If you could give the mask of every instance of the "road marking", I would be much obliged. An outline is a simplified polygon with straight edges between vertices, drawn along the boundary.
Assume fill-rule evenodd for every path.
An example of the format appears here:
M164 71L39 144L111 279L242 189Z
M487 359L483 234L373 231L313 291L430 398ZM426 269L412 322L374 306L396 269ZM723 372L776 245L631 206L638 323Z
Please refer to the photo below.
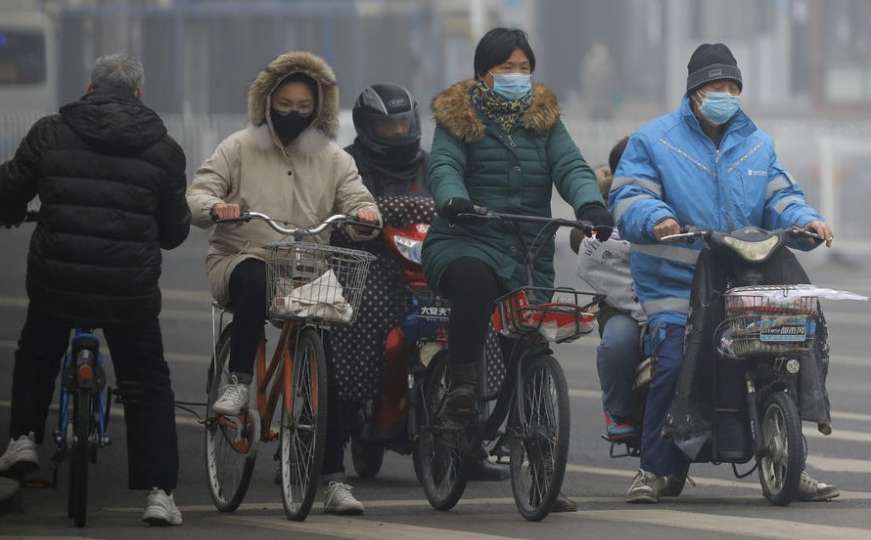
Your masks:
M810 439L837 440L854 442L871 443L871 433L849 430L833 429L832 434L827 436L820 433L816 430L808 430L803 432L805 436Z
M505 540L517 538L458 530L357 519L329 516L310 516L306 522L292 522L280 517L254 517L228 516L214 519L224 522L231 522L254 527L316 535L330 536L355 540L405 540L411 538L418 540L445 540L452 539L475 540Z
M163 299L173 301L203 304L210 307L212 300L212 296L208 291L198 290L176 289L161 289L161 294Z
M211 361L211 356L199 354L177 353L167 352L163 354L165 359L170 365L180 364L208 365ZM18 345L17 341L9 340L0 340L0 349L16 350ZM109 360L110 356L108 353L104 353Z
M834 458L815 455L812 454L807 456L807 465L823 471L832 472L850 472L864 474L871 474L871 461L867 460L840 458Z
M199 427L202 427L196 417L185 415L180 415L176 414L176 425ZM124 415L123 407L113 407L110 412L110 416L114 419L123 421ZM11 408L11 401L5 400L0 400L0 409ZM59 408L57 404L52 404L49 409L54 412L58 412Z
M730 537L742 535L758 538L797 540L802 539L836 538L840 540L867 540L871 534L871 530L849 527L822 525L791 520L783 520L680 511L658 508L641 510L623 508L615 510L600 510L580 511L575 513L555 514L561 518L569 518L624 523L629 522L674 528L680 530L708 531L722 533L727 530Z
M758 493L762 497L760 485L755 481L747 481L727 480L718 478L700 477L693 475L691 470L690 477L697 486L747 490L752 490ZM624 478L629 479L634 477L638 471L632 470L572 464L567 464L566 471L571 473ZM871 500L871 492L855 491L841 491L841 495L837 500ZM744 465L748 471L751 464ZM834 458L822 458L838 461ZM808 461L813 465L812 461ZM756 478L755 474L752 478Z
M430 508L428 501L423 496L417 499L399 499L367 500L363 502L367 510L407 508ZM481 498L467 498L459 500L458 507L468 506L507 505L514 506L514 499L510 497L483 497ZM283 503L273 502L265 502L261 503L242 503L237 511L274 511L283 510ZM180 505L178 509L184 513L200 513L217 512L214 505ZM571 497L576 503L604 503L613 502L614 497ZM143 510L139 507L111 507L101 509L110 512L138 513Z
M854 421L871 422L871 415L858 413L838 411L832 411L831 415L833 419L847 420Z
M602 394L600 390L583 389L573 388L569 388L569 396L571 397L591 399L601 399Z

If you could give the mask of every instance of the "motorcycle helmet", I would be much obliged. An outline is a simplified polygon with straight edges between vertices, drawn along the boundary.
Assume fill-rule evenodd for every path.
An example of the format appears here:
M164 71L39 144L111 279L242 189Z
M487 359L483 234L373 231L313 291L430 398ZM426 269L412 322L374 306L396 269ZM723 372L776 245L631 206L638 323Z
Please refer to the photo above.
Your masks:
M353 108L353 119L358 141L366 150L381 160L399 164L406 163L416 158L420 150L421 132L417 101L405 87L393 84L374 84L364 89L357 99Z

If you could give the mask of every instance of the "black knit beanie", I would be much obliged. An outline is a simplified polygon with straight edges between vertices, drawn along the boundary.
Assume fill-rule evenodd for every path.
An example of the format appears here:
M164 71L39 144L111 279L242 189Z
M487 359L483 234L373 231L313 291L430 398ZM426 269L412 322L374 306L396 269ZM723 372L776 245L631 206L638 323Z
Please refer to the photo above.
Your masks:
M713 81L726 79L735 80L740 90L743 86L742 77L736 61L729 48L723 43L710 44L706 43L699 46L693 53L688 64L687 95L704 85Z

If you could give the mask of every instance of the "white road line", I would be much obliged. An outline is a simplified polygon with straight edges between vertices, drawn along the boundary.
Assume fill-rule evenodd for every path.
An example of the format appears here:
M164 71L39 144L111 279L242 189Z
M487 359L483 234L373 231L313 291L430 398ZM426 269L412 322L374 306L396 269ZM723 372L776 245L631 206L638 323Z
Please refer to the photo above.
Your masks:
M838 420L858 421L867 422L871 422L871 415L858 413L839 411L832 411L831 414L832 418Z
M399 499L365 500L364 503L367 510L382 509L411 508L430 508L428 501L422 496L417 499ZM481 498L464 498L458 503L458 507L469 506L509 505L514 506L514 499L510 497L483 497ZM281 502L264 502L262 503L244 503L239 506L238 512L247 511L273 511L284 510ZM184 513L202 513L217 512L213 505L204 504L202 505L180 505L178 509ZM613 497L571 497L576 503L606 503L615 501ZM143 510L139 507L110 507L101 509L110 512L138 513Z
M203 427L195 417L186 415L182 415L176 414L176 425L199 427ZM114 419L119 420L123 420L124 417L123 406L118 405L114 405L110 412L110 416ZM5 400L0 400L0 409L11 408L11 401ZM52 404L50 407L51 411L56 412L60 409L57 404Z
M615 510L580 511L575 513L555 514L561 518L606 521L610 522L646 524L684 530L708 531L721 533L728 531L729 536L745 535L756 538L797 540L802 539L836 538L840 540L867 540L871 534L871 530L851 527L820 525L790 520L781 520L773 519L679 511L659 508L642 510L622 508Z
M762 497L761 486L754 480L757 478L755 474L751 476L751 480L740 481L706 477L698 477L692 474L692 469L690 476L695 484L700 487L709 487L748 490L752 490ZM636 471L632 470L572 464L567 464L566 471L572 473L624 478L629 479L635 477ZM841 495L837 500L871 500L871 492L853 491L841 491ZM822 460L833 460L825 463L839 463L840 459L819 457ZM814 461L809 458L809 463L814 466ZM861 460L845 460L853 462ZM863 467L868 467L867 462ZM744 466L749 467L749 464Z
M572 397L590 399L601 399L602 392L598 390L585 389L571 388L569 390L569 396Z
M810 454L807 459L807 465L823 471L832 472L849 472L863 474L871 474L871 461L867 460L827 457Z
M181 289L161 289L161 295L164 300L202 304L206 306L211 306L212 298L208 291L204 291Z
M871 422L871 414L866 414L842 411L832 411L831 415L833 419L838 420L858 421L865 422ZM588 399L601 399L601 391L597 390L587 389L569 388L569 397ZM835 432L828 438L837 438L838 433L844 433L847 438L843 440L862 440L864 443L864 439L855 439L857 432L835 429ZM807 432L806 435L811 436Z
M867 443L871 443L871 433L833 428L832 434L827 436L820 433L817 430L813 429L804 430L804 435L810 439L834 440Z
M213 519L217 521L236 523L253 527L307 534L330 536L355 540L406 540L410 538L417 540L448 540L452 539L475 540L504 540L518 538L439 528L347 518L332 516L310 516L306 522L292 522L280 517L255 517L227 516Z

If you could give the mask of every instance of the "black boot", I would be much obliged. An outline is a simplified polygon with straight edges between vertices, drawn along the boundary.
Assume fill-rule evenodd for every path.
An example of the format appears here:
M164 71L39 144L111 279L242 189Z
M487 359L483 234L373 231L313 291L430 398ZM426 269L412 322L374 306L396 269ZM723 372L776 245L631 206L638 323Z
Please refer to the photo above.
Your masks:
M450 364L450 375L451 385L444 402L443 418L448 422L463 427L477 414L478 367L476 363L467 364Z

